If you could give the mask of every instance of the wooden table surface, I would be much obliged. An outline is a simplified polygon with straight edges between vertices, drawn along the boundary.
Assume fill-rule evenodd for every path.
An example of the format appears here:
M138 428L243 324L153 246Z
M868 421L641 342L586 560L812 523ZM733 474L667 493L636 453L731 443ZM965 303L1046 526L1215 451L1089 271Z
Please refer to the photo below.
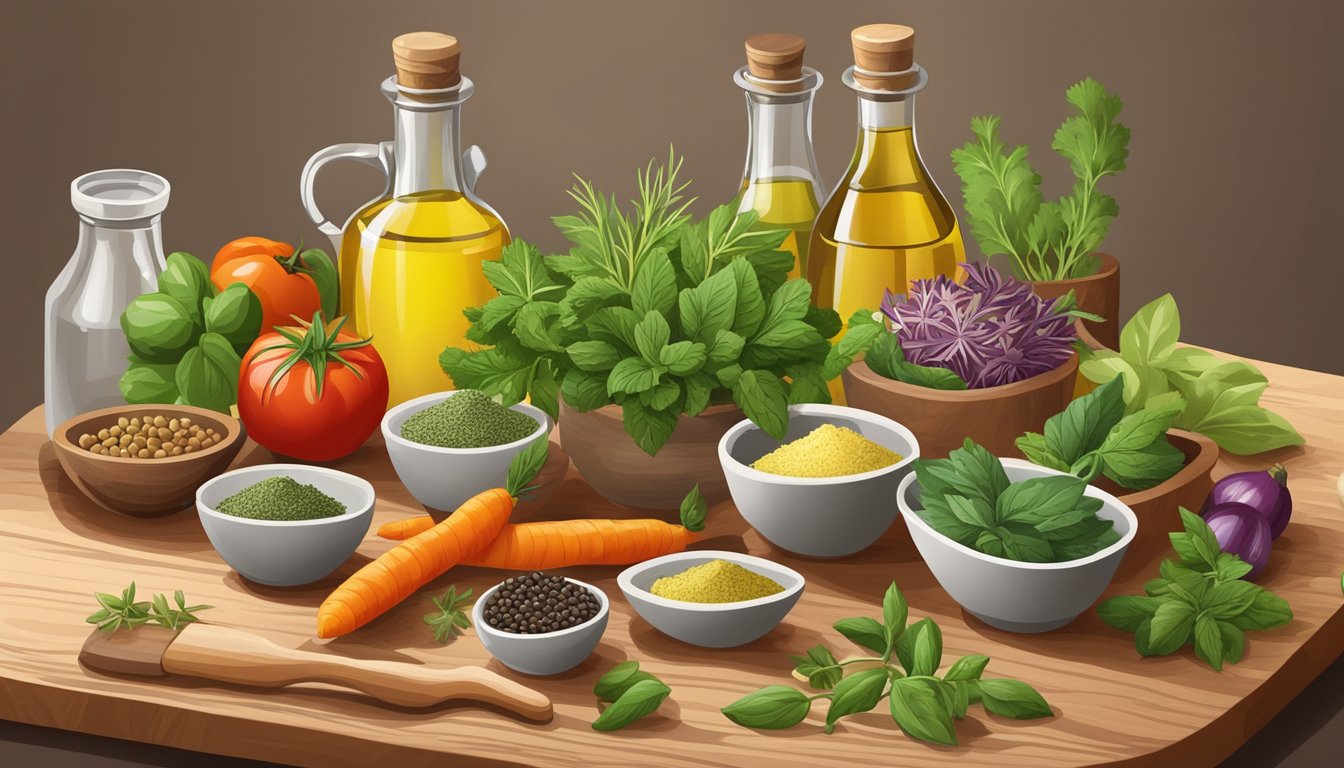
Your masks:
M83 498L60 470L35 408L0 438L0 718L196 750L302 765L445 765L450 757L469 765L648 766L695 764L708 766L881 764L951 766L1213 765L1234 751L1344 650L1344 599L1339 582L1344 560L1344 519L1334 482L1344 465L1344 378L1260 363L1272 383L1263 403L1287 417L1307 438L1307 447L1220 462L1216 474L1287 462L1296 506L1293 522L1276 545L1262 582L1291 603L1296 619L1279 630L1250 634L1245 660L1217 674L1186 651L1163 659L1140 659L1128 635L1108 629L1091 611L1069 626L1041 636L1015 635L992 629L960 611L918 559L900 522L874 547L845 561L813 562L773 550L727 504L713 508L703 548L735 549L775 559L805 573L809 582L799 604L777 629L749 646L712 652L667 639L631 612L614 583L618 568L576 567L565 573L600 586L612 597L611 622L594 655L576 669L554 678L525 678L492 661L471 632L446 646L438 646L420 617L448 584L484 590L502 577L501 573L460 567L358 633L325 646L312 643L315 607L340 580L391 545L370 534L349 563L320 584L287 590L243 582L215 555L192 510L155 521L108 514ZM319 683L277 691L237 688L186 679L143 680L86 672L75 658L90 628L81 619L96 608L91 592L118 590L133 578L143 593L184 588L192 602L213 604L208 621L249 630L286 646L351 657L436 665L481 664L535 687L555 700L555 720L539 726L471 705L397 710ZM987 674L1028 680L1052 703L1053 719L1019 722L988 715L978 706L958 726L960 747L935 747L904 738L884 709L845 719L833 735L822 734L822 703L804 724L784 732L757 732L731 724L718 709L764 684L792 684L787 656L824 641L843 656L854 650L830 626L841 617L878 614L880 594L895 579L911 603L911 617L933 616L943 629L946 660L975 651L992 657ZM588 726L598 713L591 686L613 663L633 658L671 685L672 695L657 714L616 733L597 733ZM371 479L379 495L375 524L422 512L396 481L381 444L375 440L336 466ZM624 513L601 500L573 472L539 517L617 516ZM1139 592L1164 551L1130 551L1107 594ZM264 450L249 445L239 462L269 461Z

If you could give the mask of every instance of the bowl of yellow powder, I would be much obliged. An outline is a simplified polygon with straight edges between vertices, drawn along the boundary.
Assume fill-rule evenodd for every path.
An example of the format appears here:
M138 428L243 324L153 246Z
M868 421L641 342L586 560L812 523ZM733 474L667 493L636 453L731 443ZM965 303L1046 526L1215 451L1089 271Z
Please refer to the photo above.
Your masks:
M832 558L848 556L867 548L883 535L899 515L897 488L920 454L917 438L906 426L883 416L851 407L817 404L791 405L785 440L776 440L747 419L733 427L722 438L717 449L734 503L746 521L773 545L787 551L811 557Z
M739 646L760 638L776 627L796 604L803 591L805 579L796 571L765 559L735 552L703 550L677 553L649 560L626 569L618 577L618 584L630 604L641 617L661 632L680 641L701 647L720 648Z

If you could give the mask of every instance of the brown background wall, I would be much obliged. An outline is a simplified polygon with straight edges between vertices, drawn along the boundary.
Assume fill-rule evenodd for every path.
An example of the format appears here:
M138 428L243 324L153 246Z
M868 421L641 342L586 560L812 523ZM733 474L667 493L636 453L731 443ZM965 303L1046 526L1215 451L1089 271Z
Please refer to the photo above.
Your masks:
M745 36L760 31L793 31L809 38L807 60L829 79L816 101L815 148L825 180L836 181L853 148L854 100L838 80L850 57L847 32L858 23L895 20L917 27L917 59L932 73L919 103L918 130L923 157L954 203L960 196L947 153L967 140L971 115L1002 114L1007 141L1027 144L1052 196L1069 184L1066 164L1047 149L1052 132L1067 112L1062 93L1069 84L1091 74L1122 96L1133 137L1129 170L1108 183L1122 210L1105 247L1124 260L1124 313L1168 290L1181 302L1186 340L1269 360L1344 374L1339 293L1344 274L1336 222L1344 211L1344 153L1337 151L1344 122L1336 49L1344 12L1340 3L790 2L433 2L432 3L198 2L6 3L0 6L0 219L4 229L1 323L12 330L0 385L0 420L7 424L39 401L42 295L75 246L76 220L68 201L68 181L88 169L137 166L166 175L174 186L164 225L166 246L208 257L222 242L247 233L320 242L299 206L296 180L309 154L330 143L390 139L392 117L376 86L392 70L389 43L396 34L423 28L452 32L463 44L463 69L479 87L464 113L464 137L485 147L491 162L479 190L520 236L554 249L562 245L547 216L568 210L564 193L572 170L627 198L635 168L673 144L684 154L702 212L736 192L744 149L745 108L731 80ZM324 207L346 212L379 188L368 170L331 171Z

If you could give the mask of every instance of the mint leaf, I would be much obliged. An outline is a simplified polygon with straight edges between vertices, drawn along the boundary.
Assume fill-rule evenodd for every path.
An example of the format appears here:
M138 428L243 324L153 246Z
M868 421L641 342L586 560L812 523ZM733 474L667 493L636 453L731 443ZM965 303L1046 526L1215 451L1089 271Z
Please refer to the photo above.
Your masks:
M1161 409L1147 409L1125 416L1107 433L1099 448L1103 456L1110 454L1142 451L1164 436L1171 425L1172 418L1184 408L1185 404L1183 400L1179 400ZM1110 387L1117 395L1117 408L1122 408L1122 403L1119 398L1120 388L1115 386L1116 382L1112 381L1103 387Z
M620 359L620 353L610 344L600 341L580 341L567 346L566 351L577 368L582 371L594 372L609 371Z
M1286 600L1275 595L1267 590L1261 589L1249 607L1243 613L1227 620L1240 630L1269 630L1289 623L1293 618L1293 613Z
M635 336L635 328L641 319L630 308L616 306L599 309L590 317L586 324L591 338L618 345L618 349L637 351Z
M941 631L931 619L927 617L907 627L895 644L895 653L907 675L931 675L935 673L941 661L942 642Z
M1161 599L1153 597L1124 595L1107 599L1098 606L1098 614L1105 623L1114 628L1128 632L1135 632L1143 622L1151 619L1161 604Z
M884 595L882 606L883 619L882 623L887 634L886 646L883 651L884 655L892 649L896 641L905 634L908 615L908 603L894 580Z
M639 399L643 404L656 411L664 411L673 407L682 393L680 385L674 380L668 380L660 383L652 389L639 392Z
M741 336L729 330L718 330L713 339L713 343L708 349L707 362L712 365L719 366L737 362L741 355L745 342Z
M777 440L783 440L786 436L788 424L787 399L783 382L776 375L760 370L748 370L741 373L732 387L734 400L743 410L746 416Z
M761 327L766 313L766 306L756 274L748 262L738 260L731 263L723 270L736 283L736 303L732 330L745 338L752 338Z
M1224 658L1223 636L1216 620L1208 615L1200 615L1194 622L1194 648L1196 655L1216 670L1221 671Z
M738 291L737 283L731 272L723 271L713 275L694 288L682 291L678 297L679 314L683 333L686 337L708 344L714 342L719 331L731 330L735 320Z
M687 376L700 370L704 365L707 359L706 346L697 342L681 341L663 347L658 356L658 361L667 367L670 373L677 376Z
M1217 626L1222 639L1224 660L1234 664L1239 662L1244 655L1245 645L1245 639L1244 632L1232 623L1225 621L1218 621Z
M501 295L518 297L530 301L540 296L559 296L564 287L557 282L549 272L536 246L521 240L516 240L504 247L499 260L482 262L482 270L486 278Z
M1134 451L1105 453L1101 454L1102 472L1109 478L1124 488L1132 490L1144 490L1155 486L1171 478L1185 466L1186 460L1185 454L1170 444L1164 436L1160 436L1157 441L1140 450Z
M994 526L996 522L994 509L981 499L969 499L965 497L956 495L950 495L945 497L951 511L960 521L968 525L983 528L988 528Z
M594 410L608 404L607 379L606 374L591 373L580 370L571 370L564 376L560 390L566 404L577 411L584 412Z
M641 403L638 398L628 398L622 403L623 423L625 430L639 447L651 456L655 455L671 435L677 424L677 414L666 411L659 411L649 408Z
M717 384L716 380L704 371L691 374L682 381L686 396L683 410L687 416L695 416L702 412L708 406L714 389Z
M659 357L663 348L669 345L671 331L667 319L661 314L655 311L648 311L634 327L633 335L636 349L644 360L653 365L661 365Z
M1029 479L1010 484L999 496L996 503L997 520L1029 523L1033 525L1043 524L1077 509L1084 495L1087 485L1076 477L1048 476Z
M607 391L610 396L619 393L636 394L653 388L660 382L662 375L668 371L665 366L653 364L640 357L622 359L613 367L607 379Z
M1189 639L1195 619L1195 608L1181 600L1167 600L1160 605L1151 620L1149 642L1152 655L1166 655L1174 652L1183 646Z
M665 317L676 305L678 298L676 276L671 262L664 250L658 249L646 255L636 269L631 289L631 303L634 313L643 316L651 311Z

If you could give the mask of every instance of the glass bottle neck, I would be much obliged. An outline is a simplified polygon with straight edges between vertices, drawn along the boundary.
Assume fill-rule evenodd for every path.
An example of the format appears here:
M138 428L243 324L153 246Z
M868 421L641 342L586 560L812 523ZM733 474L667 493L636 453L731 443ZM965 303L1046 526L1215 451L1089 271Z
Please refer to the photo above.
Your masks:
M813 93L797 94L784 98L746 92L749 123L748 145L743 181L745 187L756 182L785 179L806 181L819 186L819 178L811 139L811 114Z
M465 186L460 159L460 104L454 104L441 109L429 110L416 110L397 106L395 112L395 168L393 194L397 197L428 191L463 191Z
M905 128L914 128L915 95L911 94L899 100L876 100L860 95L858 99L859 126L862 131Z

